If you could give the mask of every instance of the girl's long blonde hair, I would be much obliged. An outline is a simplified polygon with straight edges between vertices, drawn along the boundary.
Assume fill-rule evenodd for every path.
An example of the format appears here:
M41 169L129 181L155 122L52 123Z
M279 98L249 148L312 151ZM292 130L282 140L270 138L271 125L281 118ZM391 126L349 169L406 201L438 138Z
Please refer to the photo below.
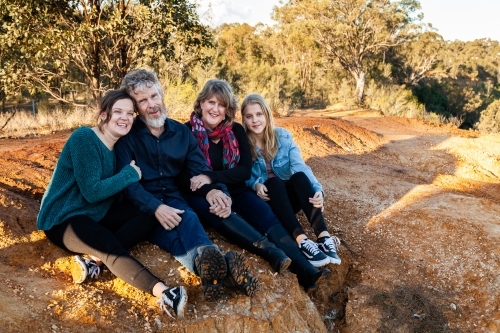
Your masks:
M251 149L252 157L253 161L258 158L256 143L256 139L252 131L247 128L244 119L246 106L253 104L259 105L266 119L267 123L263 133L264 141L264 158L271 161L276 155L278 148L278 141L274 129L274 122L272 112L268 104L260 94L249 94L244 99L241 106L241 113L243 126L247 135Z

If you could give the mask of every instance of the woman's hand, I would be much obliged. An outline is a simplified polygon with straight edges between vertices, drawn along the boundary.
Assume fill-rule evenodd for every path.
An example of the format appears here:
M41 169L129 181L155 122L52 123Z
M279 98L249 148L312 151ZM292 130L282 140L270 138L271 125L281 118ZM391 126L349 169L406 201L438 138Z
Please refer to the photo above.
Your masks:
M190 184L190 189L193 191L195 191L200 188L204 185L207 184L211 184L212 181L211 180L208 176L204 175L197 175L199 176L195 176L190 179L191 183Z
M139 179L143 178L142 177L142 173L139 167L135 164L135 160L132 160L130 163L131 166L135 169L139 176Z
M255 185L255 190L258 196L265 201L269 201L270 199L268 195L267 194L267 187L263 184L258 183L258 184Z
M231 206L232 202L231 198L221 191L213 189L214 190L209 191L206 198L210 205L209 212L223 218L228 217L231 213Z
M317 208L321 208L322 212L324 209L324 200L323 195L321 191L317 191L312 198L309 198L309 202L315 207Z

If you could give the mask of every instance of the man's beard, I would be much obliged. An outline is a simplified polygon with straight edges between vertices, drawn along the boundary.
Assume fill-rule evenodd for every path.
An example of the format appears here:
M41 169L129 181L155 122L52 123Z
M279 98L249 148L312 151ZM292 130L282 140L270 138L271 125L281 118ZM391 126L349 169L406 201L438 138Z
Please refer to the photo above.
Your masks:
M141 118L146 124L146 125L154 128L158 128L163 126L167 117L167 112L165 107L158 107L160 110L160 116L157 118L149 118L147 112L145 117L141 117Z

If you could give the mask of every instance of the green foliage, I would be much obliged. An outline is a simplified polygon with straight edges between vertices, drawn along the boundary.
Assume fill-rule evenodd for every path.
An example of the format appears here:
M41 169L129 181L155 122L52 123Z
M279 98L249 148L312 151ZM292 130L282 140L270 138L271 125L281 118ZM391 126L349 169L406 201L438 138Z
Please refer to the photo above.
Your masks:
M332 62L338 62L352 77L356 84L355 97L358 103L362 103L364 96L364 88L367 72L367 63L390 48L411 40L416 29L415 22L422 18L413 14L421 8L419 2L415 0L395 1L373 0L297 0L288 2L282 7L275 9L275 16L282 25L302 23L311 33L315 40L320 46L324 57Z
M500 100L495 100L482 112L480 118L479 122L475 126L479 131L483 131L489 133L500 133Z
M366 100L370 108L382 111L385 115L393 115L411 118L421 118L424 110L423 106L419 103L417 98L413 95L411 90L404 85L399 86L395 85L385 86L379 86L373 81L371 81L367 90L367 95Z
M132 68L146 64L154 67L160 60L169 61L176 60L182 76L193 62L200 61L200 50L211 45L211 36L206 27L200 24L193 4L187 0L147 1L108 0L52 1L37 0L28 2L17 0L5 0L0 8L5 33L0 41L14 48L20 55L20 72L16 74L23 77L22 86L31 89L39 89L48 93L57 100L66 101L63 92L87 86L91 91L95 102L104 90L118 87L123 76ZM12 73L5 74L12 79Z
M394 74L400 83L406 84L408 86L415 86L424 78L429 76L430 72L435 66L438 60L438 52L445 46L443 38L438 34L434 32L425 32L414 37L415 39L407 43L403 43L394 49L394 55L390 62L394 64L395 72Z
M103 91L118 86L124 74L134 67L147 67L156 71L164 84L165 98L171 116L186 120L192 110L192 103L206 81L214 77L228 80L241 100L247 93L256 92L263 94L277 115L286 115L296 108L324 108L330 105L343 108L353 108L361 105L378 109L386 114L420 118L459 125L464 121L470 127L480 119L481 128L498 120L486 112L500 97L500 46L498 41L482 39L471 42L444 42L441 36L421 24L420 6L417 0L388 1L384 0L291 0L276 8L273 14L278 23L274 26L239 24L225 24L212 30L200 24L191 0L31 0L2 0L0 4L0 100L20 101L34 97L59 101L76 104L97 99ZM68 91L76 92L74 101Z
M448 101L446 93L441 85L437 81L433 80L427 80L420 84L413 89L416 97L418 98L420 102L424 104L427 110L431 110L438 114L443 114L449 116L450 114L447 110Z

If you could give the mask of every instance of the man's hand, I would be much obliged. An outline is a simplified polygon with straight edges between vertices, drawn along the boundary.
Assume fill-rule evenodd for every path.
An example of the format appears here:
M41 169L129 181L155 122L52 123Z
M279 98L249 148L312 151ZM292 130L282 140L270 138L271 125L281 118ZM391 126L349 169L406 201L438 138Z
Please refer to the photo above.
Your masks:
M324 209L324 200L323 195L321 191L319 191L314 194L313 198L309 198L309 202L315 207L317 208L321 208L322 212Z
M231 213L231 207L232 201L230 197L223 192L219 190L214 189L207 193L206 198L210 205L210 212L222 218L228 217Z
M182 219L180 215L184 213L184 210L180 210L166 205L162 203L155 212L155 216L162 226L167 230L171 230L177 226L178 226Z
M200 188L204 185L206 184L210 184L212 183L211 178L205 175L197 175L199 176L195 176L190 179L190 189L193 191L195 191Z
M265 201L269 201L270 199L267 193L267 187L263 184L259 183L255 185L255 190L258 196Z

